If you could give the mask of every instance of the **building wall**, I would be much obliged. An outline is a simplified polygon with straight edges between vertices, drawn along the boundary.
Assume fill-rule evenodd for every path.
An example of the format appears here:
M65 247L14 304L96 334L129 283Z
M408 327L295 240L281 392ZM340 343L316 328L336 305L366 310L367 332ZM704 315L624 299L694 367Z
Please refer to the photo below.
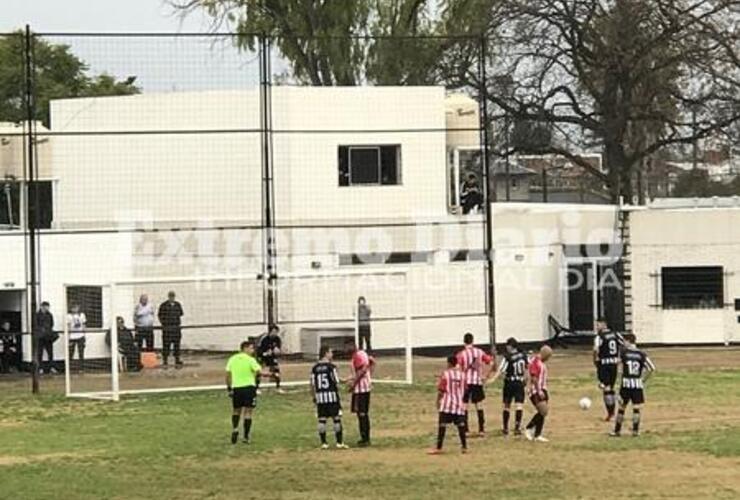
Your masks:
M718 209L704 208L700 209L660 209L636 211L631 214L631 230L633 261L634 329L641 342L658 343L720 343L740 340L740 312L734 310L734 300L740 297L740 208L724 208ZM661 304L659 272L663 266L700 266L705 265L722 265L726 274L725 283L725 306L721 309L690 309L686 310L662 309Z
M54 101L51 108L55 147L52 155L55 174L59 179L58 220L60 227L98 226L113 227L149 220L160 226L194 224L227 225L257 223L262 219L262 151L258 89L241 91L158 94ZM445 129L444 89L435 87L341 88L277 87L273 88L273 153L276 220L295 224L303 221L340 220L442 215L446 212ZM338 187L338 145L400 144L402 183L397 186Z
M562 245L614 243L614 232L617 208L608 206L590 206L578 205L498 203L492 205L493 217L492 221L495 256L495 275L497 342L504 342L510 335L527 342L543 341L549 337L547 318L551 314L564 323L568 323L567 294L562 284L565 279L566 262Z

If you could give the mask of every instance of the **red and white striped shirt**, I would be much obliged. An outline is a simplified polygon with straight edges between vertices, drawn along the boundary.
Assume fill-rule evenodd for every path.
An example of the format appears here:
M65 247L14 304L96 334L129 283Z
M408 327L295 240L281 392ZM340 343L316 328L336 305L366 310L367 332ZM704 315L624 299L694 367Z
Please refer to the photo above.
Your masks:
M439 412L457 415L465 415L465 409L464 396L466 388L465 377L462 371L456 368L448 368L441 374L438 385L438 389L440 394L439 405Z
M353 377L355 381L352 391L354 393L366 393L372 391L372 385L371 372L374 361L364 350L357 350L353 355L351 365Z
M532 394L544 395L543 394L547 389L548 370L546 364L541 359L538 354L530 358L529 371L531 383L530 392Z
M491 364L493 360L492 356L487 354L479 348L472 345L466 345L463 349L458 352L457 357L458 365L464 374L468 385L483 385L483 366Z

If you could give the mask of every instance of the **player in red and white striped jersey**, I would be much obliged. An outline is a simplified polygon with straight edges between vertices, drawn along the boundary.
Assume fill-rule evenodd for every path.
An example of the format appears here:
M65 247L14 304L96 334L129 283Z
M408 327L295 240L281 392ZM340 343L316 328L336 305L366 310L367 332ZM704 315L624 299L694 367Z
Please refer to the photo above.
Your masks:
M437 404L439 411L439 418L437 442L436 448L430 450L428 454L440 454L442 450L447 426L453 423L458 429L463 454L467 452L467 446L464 422L464 416L466 408L464 401L466 382L465 374L458 368L457 356L450 356L447 361L447 369L439 376Z
M352 356L351 363L351 376L348 382L350 386L350 391L352 394L352 412L357 414L360 434L361 438L357 445L361 447L365 447L370 445L370 421L369 416L370 400L370 396L372 388L372 373L375 363L374 358L370 356L363 350L358 349L355 343L351 343L350 350Z
M474 345L474 336L470 333L464 334L464 347L457 354L457 359L458 365L466 377L467 388L464 400L466 404L473 403L477 412L478 422L478 429L480 437L485 435L485 416L483 408L480 404L485 400L484 383L495 369L494 357L486 353L481 349ZM465 417L465 429L467 433L469 429L468 422L468 412L466 408Z
M552 355L552 350L549 346L543 345L537 354L530 359L529 367L530 383L530 399L537 411L527 426L525 434L528 440L533 440L541 442L546 442L548 441L542 434L544 424L549 408L549 397L547 389L548 369L546 364Z

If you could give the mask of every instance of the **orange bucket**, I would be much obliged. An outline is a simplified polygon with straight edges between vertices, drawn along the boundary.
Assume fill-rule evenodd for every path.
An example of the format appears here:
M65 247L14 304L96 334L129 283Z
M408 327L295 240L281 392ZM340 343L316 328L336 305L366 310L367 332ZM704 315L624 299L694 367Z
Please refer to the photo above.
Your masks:
M152 352L141 352L141 363L144 369L148 369L155 368L159 365L159 361L156 353Z

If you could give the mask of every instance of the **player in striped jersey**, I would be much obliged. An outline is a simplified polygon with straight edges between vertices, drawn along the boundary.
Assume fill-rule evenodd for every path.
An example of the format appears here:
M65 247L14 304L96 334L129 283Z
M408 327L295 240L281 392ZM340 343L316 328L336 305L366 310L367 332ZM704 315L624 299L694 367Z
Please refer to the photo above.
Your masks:
M624 343L621 335L608 329L607 323L603 318L599 318L596 323L597 334L594 340L593 355L594 363L596 367L599 386L603 393L603 399L606 411L605 421L611 420L615 413L616 404L615 387L617 380L620 346Z
M439 412L437 442L436 447L427 452L432 455L441 454L445 437L447 426L451 424L457 426L463 454L467 452L467 446L464 416L466 409L464 398L466 387L465 374L458 368L458 361L456 356L450 356L447 360L447 369L439 376L437 404Z
M466 405L465 420L465 430L469 433L468 414L467 404L473 403L477 412L479 436L485 436L485 414L481 403L485 400L484 381L488 379L491 373L495 368L494 358L493 357L474 345L474 338L472 333L466 333L463 338L464 342L464 347L457 354L457 364L465 376L467 387L464 399Z
M337 449L344 449L348 448L343 442L342 416L339 389L339 379L336 367L333 363L333 351L328 346L323 346L320 350L320 361L313 366L310 379L312 396L317 408L318 430L322 449L328 449L326 434L326 424L330 417L333 421Z
M528 440L534 440L540 442L549 442L542 434L545 420L549 410L549 396L547 388L548 372L546 363L552 357L552 350L549 346L543 345L537 354L530 359L529 371L530 381L530 400L535 407L537 412L526 427L525 435Z
M645 352L639 350L636 345L636 337L632 334L624 335L625 347L621 354L622 376L620 395L620 403L615 423L615 427L611 435L615 437L620 436L627 405L631 402L633 406L632 429L633 436L638 437L641 417L641 408L644 403L644 382L655 370L655 366Z
M368 355L365 351L358 348L353 341L350 345L351 361L351 371L352 375L348 381L352 395L352 412L357 414L360 436L360 440L357 445L361 447L366 447L370 445L370 430L371 428L369 415L370 401L370 396L372 388L372 371L374 368L375 362L373 357Z
M520 350L518 342L515 338L509 338L506 343L506 353L504 359L501 363L498 371L492 381L493 382L500 376L504 376L503 399L503 416L502 421L503 425L502 432L505 437L509 434L509 426L511 403L514 402L516 406L514 435L521 435L521 424L523 416L523 405L525 397L525 387L528 371L529 362L526 354Z

